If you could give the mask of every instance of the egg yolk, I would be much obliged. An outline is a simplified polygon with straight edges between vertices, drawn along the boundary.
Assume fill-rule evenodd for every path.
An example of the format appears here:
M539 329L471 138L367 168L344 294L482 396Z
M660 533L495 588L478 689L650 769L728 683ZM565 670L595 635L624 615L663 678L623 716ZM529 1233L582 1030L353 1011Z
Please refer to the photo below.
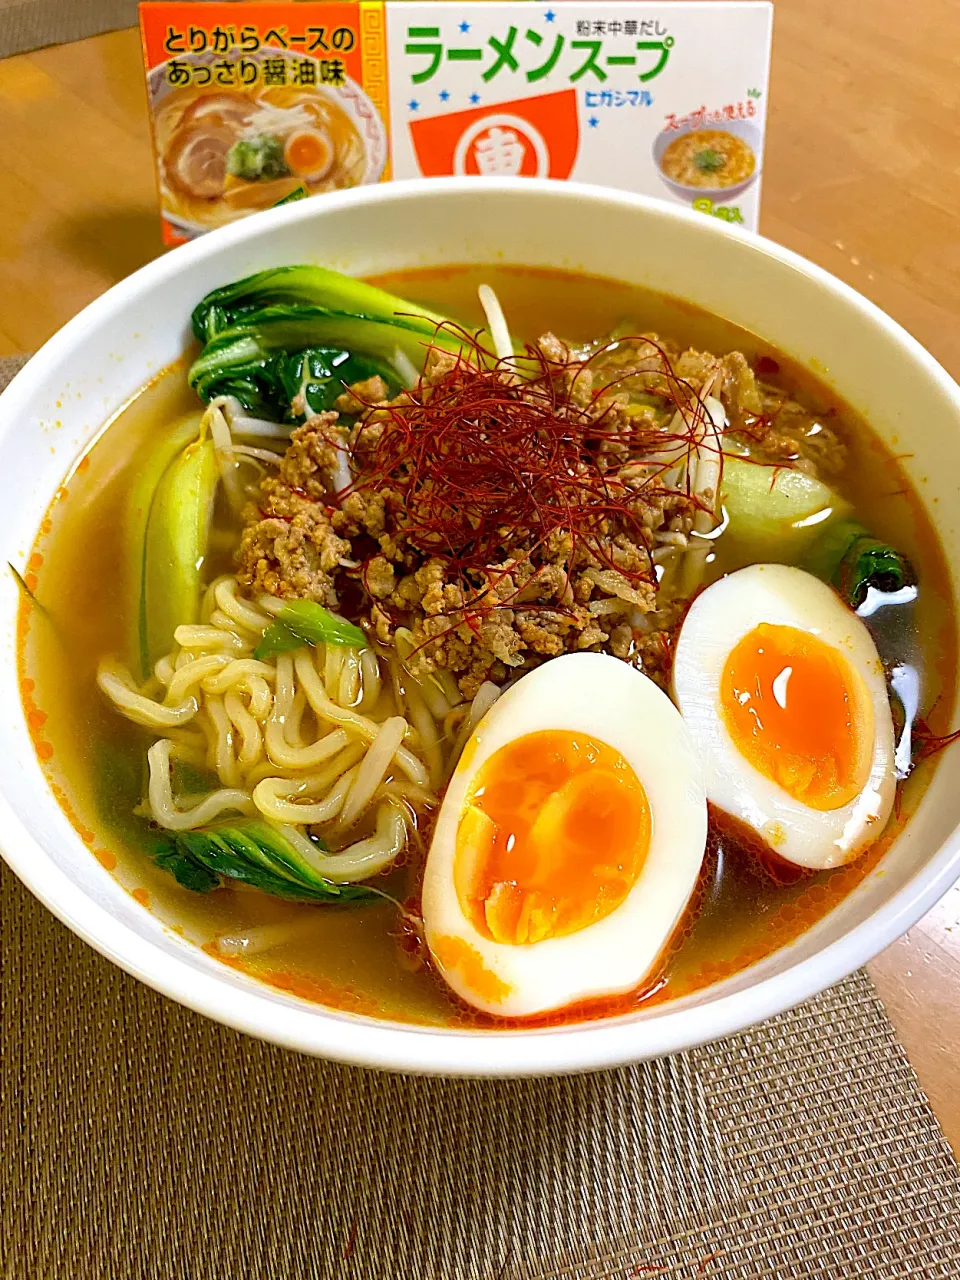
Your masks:
M574 933L606 917L622 903L638 878L649 848L651 823L648 800L637 774L617 750L582 733L549 729L522 737L495 752L478 771L457 827L454 880L461 908L482 935L505 944L530 944Z
M313 130L305 130L290 136L284 147L284 159L292 173L299 176L324 177L331 166L333 157L333 149L330 142L326 136Z
M738 750L754 768L786 791L791 797L820 812L837 809L858 795L869 773L873 735L873 711L861 678L842 653L810 633L788 626L761 623L738 642L728 657L721 677L720 698L723 720Z

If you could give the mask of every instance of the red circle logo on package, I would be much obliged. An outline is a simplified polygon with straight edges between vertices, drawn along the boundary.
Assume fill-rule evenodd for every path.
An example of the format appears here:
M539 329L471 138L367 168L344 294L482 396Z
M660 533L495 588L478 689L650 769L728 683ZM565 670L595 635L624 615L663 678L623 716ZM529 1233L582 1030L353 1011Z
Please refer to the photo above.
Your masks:
M451 112L410 122L409 129L421 173L425 176L455 175L478 176L520 176L569 178L579 148L579 117L575 90L569 89L554 93Z
M510 114L496 114L486 116L473 122L463 133L455 149L453 168L456 175L546 177L550 171L550 158L546 142L540 132L528 121Z

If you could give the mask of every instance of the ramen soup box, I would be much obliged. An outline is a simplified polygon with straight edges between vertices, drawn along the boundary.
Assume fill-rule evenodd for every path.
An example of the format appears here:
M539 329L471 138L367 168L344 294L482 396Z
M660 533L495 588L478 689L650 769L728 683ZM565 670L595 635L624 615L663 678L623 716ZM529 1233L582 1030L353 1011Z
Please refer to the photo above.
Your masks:
M153 0L139 8L165 241L173 245L258 210L348 187L400 178L451 175L526 175L586 181L667 198L723 220L757 228L766 111L772 5L765 3L537 3L379 2L169 3Z

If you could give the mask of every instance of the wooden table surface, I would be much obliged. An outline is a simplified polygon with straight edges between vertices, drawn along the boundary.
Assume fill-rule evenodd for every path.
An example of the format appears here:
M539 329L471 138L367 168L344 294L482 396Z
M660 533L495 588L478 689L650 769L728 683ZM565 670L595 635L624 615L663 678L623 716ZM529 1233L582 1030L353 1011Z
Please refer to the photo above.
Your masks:
M960 374L960 21L955 0L926 0L907 9L891 0L778 0L761 231L832 271L884 308L918 338L958 378ZM91 299L161 251L138 37L131 30L0 61L0 354L33 350ZM960 1154L960 885L918 925L872 963L871 973L945 1131Z

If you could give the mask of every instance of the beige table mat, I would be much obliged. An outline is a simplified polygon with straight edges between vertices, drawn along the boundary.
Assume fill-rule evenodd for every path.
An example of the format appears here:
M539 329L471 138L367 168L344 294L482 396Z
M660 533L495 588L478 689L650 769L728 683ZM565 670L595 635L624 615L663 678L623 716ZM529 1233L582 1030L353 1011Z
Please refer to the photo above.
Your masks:
M367 1072L306 1059L226 1030L165 1000L108 964L53 919L3 867L0 871L0 1277L4 1280L610 1280L645 1277L775 1280L807 1277L892 1279L960 1277L960 1171L865 973L858 974L809 1003L731 1040L652 1063L598 1075L523 1082L435 1081ZM13 370L0 360L0 386Z

